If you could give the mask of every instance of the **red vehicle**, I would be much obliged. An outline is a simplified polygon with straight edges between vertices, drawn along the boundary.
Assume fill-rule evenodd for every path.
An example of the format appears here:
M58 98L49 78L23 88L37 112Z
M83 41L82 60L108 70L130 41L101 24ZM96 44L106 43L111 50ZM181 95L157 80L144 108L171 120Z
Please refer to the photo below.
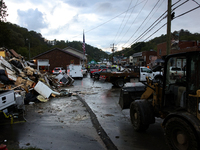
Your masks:
M95 75L92 73L96 72L99 72L100 70L108 68L104 65L99 67L94 66L96 67L91 67L90 70L90 76L91 78Z

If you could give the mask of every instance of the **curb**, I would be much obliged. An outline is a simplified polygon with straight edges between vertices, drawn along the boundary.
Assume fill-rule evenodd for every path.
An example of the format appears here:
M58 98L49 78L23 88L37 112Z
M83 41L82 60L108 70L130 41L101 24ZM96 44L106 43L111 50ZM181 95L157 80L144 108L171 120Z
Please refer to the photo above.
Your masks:
M118 149L111 140L107 134L101 126L96 116L92 110L82 97L81 98L78 94L77 96L82 103L83 103L90 115L92 123L93 123L93 125L95 128L98 134L104 143L107 149L110 150L118 150Z

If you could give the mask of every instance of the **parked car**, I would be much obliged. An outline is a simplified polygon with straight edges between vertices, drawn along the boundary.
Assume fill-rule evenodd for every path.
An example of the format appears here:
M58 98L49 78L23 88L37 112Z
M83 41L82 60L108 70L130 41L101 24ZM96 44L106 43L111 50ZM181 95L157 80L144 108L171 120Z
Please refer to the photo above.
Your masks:
M102 69L99 71L93 73L95 79L98 80L100 79L98 78L102 78L106 79L106 74L109 73L114 72L118 72L119 70L115 68L106 68ZM103 72L103 76L102 74Z
M108 67L104 65L103 65L99 67L97 67L90 69L90 77L92 78L94 76L94 72L97 72L103 69L106 69Z
M92 66L90 69L90 75L91 79L93 76L93 72L97 72L99 69L99 67L97 66Z
M53 74L56 75L63 73L63 74L67 72L66 71L63 67L55 67L52 71Z
M84 67L82 67L82 72L83 76L86 76L88 72L86 68Z

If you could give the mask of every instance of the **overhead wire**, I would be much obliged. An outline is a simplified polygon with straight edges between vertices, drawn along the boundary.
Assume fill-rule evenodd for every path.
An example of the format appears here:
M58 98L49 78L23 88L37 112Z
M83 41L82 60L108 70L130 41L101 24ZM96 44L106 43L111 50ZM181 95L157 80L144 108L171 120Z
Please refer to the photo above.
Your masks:
M186 12L179 15L175 17L174 18L174 19L182 16L186 14L199 8L200 8L200 5Z
M135 21L138 15L139 17L139 14L138 14L132 23L131 26L129 26L128 30L126 32L120 40L119 40L120 42L123 37L124 39L124 37L128 32ZM133 12L134 9L133 9L129 16L128 20L126 21L128 21ZM118 45L119 42L118 41L116 45ZM137 0L136 5L138 1L139 0ZM127 25L127 22L126 23Z
M125 27L126 24L127 26L128 21L130 18L130 17L132 14L134 10L133 8L125 24L124 25L123 29L121 31L119 36L120 36ZM136 5L138 2L138 0L137 0ZM132 22L132 24L133 24L133 23Z
M160 0L157 1L157 2L152 9L145 19L143 21L136 31L135 32L123 46L131 40L131 39L135 34L141 27L142 25L146 20L155 8L159 2Z
M107 23L111 21L125 13L130 10L141 4L145 1L147 0L144 0L142 1L136 5L135 5L128 10L125 11L112 18L105 22L91 29L87 30L85 30L85 33L87 33L93 30L94 30L99 27L102 26ZM74 38L78 36L83 35L81 34L78 35L71 38Z
M145 26L146 26L150 19L152 19L152 18L154 15L156 13L163 3L164 2L166 1L164 0L163 0L161 4L160 2L160 5L159 5L154 13L148 20L141 30L143 30Z
M198 5L200 5L199 3L194 0L191 1L193 1Z
M165 16L165 14L167 11L163 13L153 24L140 35L136 40L144 34L150 27L154 25L154 23L156 23L164 14ZM154 16L152 14L152 16L149 20ZM163 4L161 3L159 7ZM157 9L155 12L156 14ZM146 25L148 23L147 21ZM165 0L162 1L164 2ZM124 46L126 43L123 45ZM144 27L143 26L143 28L144 28Z
M156 26L164 19L167 17L168 16L166 16L162 18L162 16L164 16L166 12L167 14L167 9L152 25L148 28L146 28L148 29L144 31L137 39L132 42L129 46L138 41L142 39L140 38L142 38L146 35L143 35L146 33L147 34ZM171 11L173 11L179 7L189 1L187 0L186 1L182 3L177 7L176 7ZM178 1L172 5L172 7L176 4L182 0L180 0ZM161 19L157 24L156 22L160 19Z
M121 23L116 35L113 41L113 43L114 43L117 36L119 32L119 30L120 30L125 18L126 18L126 16L128 12L129 11L126 11L125 15ZM130 10L129 9L131 5L133 0L131 0L129 6L127 10ZM134 10L134 9L133 8L133 10Z
M199 8L200 8L200 5L194 8L179 15L175 17L174 18L173 20L186 14ZM143 41L143 42L150 38L152 36L156 33L168 23L163 24L159 29L158 29L149 36L144 40ZM133 49L139 46L141 43L139 43L139 44L132 48Z
M131 13L129 15L128 19L127 19L125 24L124 25L118 37L119 38L121 34L128 22L132 14L135 9L136 8L132 9ZM138 0L136 2L136 6L138 2ZM116 40L117 42L117 39Z
M89 30L86 30L85 33L89 32L107 23L113 20L123 14L128 11L128 10L127 10L123 12L109 20L97 26L96 27ZM143 1L138 4L138 5L144 2L145 1L147 0L143 0ZM135 7L136 7L136 5L134 6L129 9L129 10L132 9Z
M142 11L146 5L148 1L149 0L147 0L145 4L143 6L139 13L138 13L136 17L129 28L126 33L128 32L128 31L134 23ZM118 41L117 43L119 43Z

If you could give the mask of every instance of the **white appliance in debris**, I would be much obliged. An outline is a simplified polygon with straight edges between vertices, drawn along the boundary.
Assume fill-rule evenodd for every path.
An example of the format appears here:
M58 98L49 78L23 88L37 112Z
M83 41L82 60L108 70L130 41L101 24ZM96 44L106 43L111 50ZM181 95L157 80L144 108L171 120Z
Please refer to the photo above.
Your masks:
M15 100L14 91L15 90L2 90L4 91L0 91L0 110L2 110L12 105L16 104Z

